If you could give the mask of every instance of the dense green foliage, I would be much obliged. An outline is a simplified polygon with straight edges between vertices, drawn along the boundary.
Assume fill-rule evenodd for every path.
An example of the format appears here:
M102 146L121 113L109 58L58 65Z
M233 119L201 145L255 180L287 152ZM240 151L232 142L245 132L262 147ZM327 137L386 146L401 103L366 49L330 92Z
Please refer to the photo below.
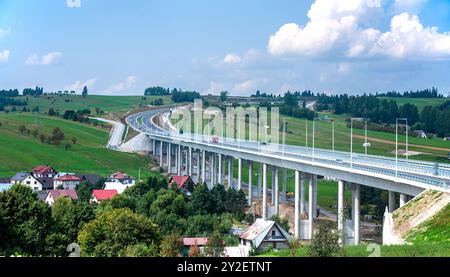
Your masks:
M335 232L336 226L329 224L319 224L317 229L313 236L311 241L308 247L308 255L311 257L328 257L335 256L339 252L340 248L338 241L339 237L339 233Z

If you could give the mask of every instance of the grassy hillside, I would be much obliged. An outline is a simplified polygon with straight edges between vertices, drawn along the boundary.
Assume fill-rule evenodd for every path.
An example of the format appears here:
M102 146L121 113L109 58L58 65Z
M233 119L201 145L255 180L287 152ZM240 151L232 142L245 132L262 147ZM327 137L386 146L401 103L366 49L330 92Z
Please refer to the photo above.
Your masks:
M445 242L450 243L450 203L441 211L431 219L425 222L414 229L407 235L407 240L416 243L427 243L432 242L441 243Z
M107 174L117 170L123 170L137 177L139 168L142 168L142 177L144 178L152 174L147 170L149 158L131 154L115 152L105 148L109 135L109 129L91 126L61 119L62 118L26 113L0 113L0 146L0 177L10 177L18 171L27 171L37 165L52 165L58 170L62 171ZM18 131L20 125L25 125L30 131L37 130L42 134L49 135L55 127L59 127L65 134L65 139L59 146L40 142L39 138L35 138L32 134L22 133ZM77 141L69 150L64 150L64 144L71 143L72 137L76 137Z
M58 111L62 112L66 110L76 110L88 108L92 110L92 113L98 107L106 112L111 112L120 114L139 107L150 105L152 101L160 98L163 99L164 105L172 104L170 96L146 96L145 98L142 96L108 96L90 95L83 99L80 95L46 95L39 97L20 97L17 99L27 101L29 110L37 106L38 106L41 113L46 113L50 107Z
M448 98L417 98L389 97L380 97L380 99L385 99L392 100L396 101L398 105L402 105L408 103L416 105L419 109L419 110L426 106L437 106L449 100Z

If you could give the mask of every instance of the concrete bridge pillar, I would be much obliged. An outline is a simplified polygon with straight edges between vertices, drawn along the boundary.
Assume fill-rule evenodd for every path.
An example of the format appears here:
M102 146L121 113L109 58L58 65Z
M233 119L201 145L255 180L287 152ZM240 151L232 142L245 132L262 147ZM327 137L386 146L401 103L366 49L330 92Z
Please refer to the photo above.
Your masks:
M278 167L274 167L273 176L274 174L273 180L274 178L274 186L273 184L274 196L275 214L278 215L279 215L279 178L278 174L279 170Z
M267 220L267 164L263 164L262 167L262 179L263 193L262 214L262 218L263 220Z
M261 200L262 182L262 165L260 162L258 165L258 200Z
M202 183L206 183L206 151L203 150L201 155L202 157L201 174L201 181Z
M210 176L211 181L210 188L213 188L215 184L215 155L216 154L212 153L210 155Z
M345 229L344 224L344 211L345 213L344 204L344 182L340 180L338 182L338 202L337 217L338 225L339 239L339 243L342 244L343 243L345 238L345 234L344 229Z
M197 174L196 172L197 178L197 183L200 183L201 173L201 151L199 148L197 151Z
M271 184L271 203L273 207L275 204L275 166L272 166Z
M295 171L295 207L294 228L294 234L297 239L301 238L300 237L301 221L301 185L300 185L303 180L301 180L301 174L299 171Z
M390 213L392 213L395 209L395 192L393 191L389 191L388 208Z
M238 160L238 187L237 189L238 191L242 189L242 160L240 157Z
M403 207L408 201L408 196L404 194L400 194L400 207Z
M168 163L167 161L168 165L168 174L171 174L171 163L172 165L171 157L172 153L171 152L171 143L168 143L167 155Z
M252 206L253 190L253 162L251 161L249 161L248 184L248 205L251 206Z
M152 153L154 157L156 154L156 140L154 139L152 139Z
M233 187L232 183L233 179L233 167L234 161L233 157L230 157L230 158L228 162L228 188L232 188Z
M313 179L313 175L309 175L309 179L308 202L308 222L309 236L309 240L311 240L313 236L313 199L314 193Z
M283 168L282 185L282 195L281 199L282 203L286 203L287 201L286 197L287 191L287 169L285 168Z
M193 174L192 169L193 165L192 158L192 147L189 147L188 150L187 156L188 154L187 161L187 168L188 172L187 174L192 177L192 172Z
M222 155L220 154L218 154L218 183L223 185L223 177L222 173L223 175L222 168L223 168L222 165Z
M317 175L314 175L313 182L313 216L314 218L318 218L319 215L317 211L317 188L318 190L317 183Z
M304 175L302 179L301 177L300 188L300 214L302 215L306 213L306 204L305 189L306 175Z
M164 166L163 161L163 141L160 141L160 166L162 167Z
M182 156L182 152L181 145L178 145L177 150L177 175L180 176L181 174L181 170Z
M355 184L352 193L352 200L353 204L352 206L354 217L354 222L353 220L354 228L354 243L355 245L359 245L360 241L360 186L359 184Z

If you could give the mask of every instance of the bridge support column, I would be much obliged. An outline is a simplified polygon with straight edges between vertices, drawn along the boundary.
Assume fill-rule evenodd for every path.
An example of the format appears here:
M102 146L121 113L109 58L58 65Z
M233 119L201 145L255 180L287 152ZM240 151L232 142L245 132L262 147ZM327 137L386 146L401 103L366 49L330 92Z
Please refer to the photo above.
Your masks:
M339 243L343 245L345 237L344 226L344 182L340 180L338 182L338 200L337 219L338 227L339 239Z
M212 153L210 155L210 172L211 182L210 189L212 189L214 187L215 183L215 155L216 154Z
M312 173L309 177L308 203L308 218L309 240L311 240L313 236L313 195L314 197L313 189L314 191L313 184L313 176Z
M360 185L355 183L352 193L353 202L352 209L354 209L354 219L353 223L354 227L354 243L355 245L359 245L360 241Z
M299 171L295 171L295 207L294 228L294 234L297 239L300 239L301 213L300 211L301 207L301 191L300 184L302 180L301 179L301 175Z
M203 150L202 153L202 157L201 174L201 181L202 183L206 183L206 151Z
M274 167L273 176L274 174L273 180L274 178L274 189L273 187L275 199L274 200L275 209L275 213L278 217L279 213L279 181L278 174L279 170L278 167Z
M271 203L273 207L275 204L275 166L272 166L271 183Z
M187 164L187 168L188 172L187 175L192 177L192 169L193 165L192 158L192 147L189 147L188 150Z
M408 202L408 198L407 195L404 194L400 194L400 207L402 207Z
M222 155L220 154L218 154L218 183L223 185L223 175L222 168L223 170L222 163Z
M318 218L319 215L317 211L317 175L314 175L313 182L313 216L314 218Z
M228 188L233 188L233 183L232 185L233 179L233 168L234 160L231 156L228 162Z
M388 208L390 213L392 213L395 209L395 192L393 191L389 191Z
M238 187L237 189L238 191L242 189L242 160L240 157L238 160Z
M263 220L267 220L267 164L263 164L262 167L262 180L263 192L262 214L262 218Z
M251 161L249 161L248 184L248 205L251 206L252 206L253 188L253 162Z
M163 167L164 166L163 161L163 141L160 141L160 167Z
M171 152L171 143L168 143L167 155L168 163L167 161L168 165L168 174L171 174L171 163L172 165L171 157L172 153Z
M181 145L178 145L177 150L177 175L180 176L181 174L181 170L182 156L182 152Z
M196 162L197 166L197 183L200 183L201 173L201 150L198 150L197 153L197 164Z
M281 199L282 203L287 203L286 195L287 191L287 169L285 168L283 168L282 186L282 195Z
M301 178L300 187L300 215L302 215L306 213L306 205L305 188L306 176L305 174L303 178Z
M258 165L258 200L261 200L262 184L262 165L260 162Z

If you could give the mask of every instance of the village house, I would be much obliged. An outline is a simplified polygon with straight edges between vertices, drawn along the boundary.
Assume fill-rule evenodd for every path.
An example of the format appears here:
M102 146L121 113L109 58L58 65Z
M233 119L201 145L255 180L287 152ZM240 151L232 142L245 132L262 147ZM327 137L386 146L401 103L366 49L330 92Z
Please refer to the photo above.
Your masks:
M175 185L185 194L188 196L190 196L193 191L195 183L192 180L189 176L174 176L170 178L168 186L171 187Z
M257 251L261 251L265 250L270 247L274 249L284 249L288 248L288 244L291 238L289 234L274 221L269 220L257 219L253 225L252 225L246 230L241 234L240 239L241 245Z
M68 190L51 190L47 192L47 195L44 201L50 206L54 206L53 205L56 201L58 199L61 197L68 197L72 199L73 200L77 200L78 198L77 194L75 190L70 189Z
M38 191L43 190L43 186L41 182L30 173L24 172L19 172L11 178L11 183L12 185L19 184L30 187L33 191Z
M197 238L182 238L183 246L182 254L186 257L189 256L189 252L191 247L195 246L195 245L199 247L201 255L202 254L204 253L204 249L206 246L208 242L208 238L204 237L199 237Z
M37 166L32 169L32 175L36 178L54 178L57 173L58 175L58 172L53 168L49 166Z
M135 179L127 174L122 172L116 172L108 177L106 182L105 183L105 190L115 190L120 194L124 192L127 188L135 185Z
M424 138L424 139L428 138L428 137L425 131L421 130L414 130L413 134L415 135L413 136L420 138Z
M78 177L73 175L64 175L64 176L54 179L53 183L54 187L54 189L74 190L79 185L82 180Z
M93 190L91 200L90 198L90 203L94 203L98 204L105 200L107 200L111 199L119 193L115 190Z
M9 178L0 178L0 192L5 191L11 188L12 184L11 183L11 179Z

